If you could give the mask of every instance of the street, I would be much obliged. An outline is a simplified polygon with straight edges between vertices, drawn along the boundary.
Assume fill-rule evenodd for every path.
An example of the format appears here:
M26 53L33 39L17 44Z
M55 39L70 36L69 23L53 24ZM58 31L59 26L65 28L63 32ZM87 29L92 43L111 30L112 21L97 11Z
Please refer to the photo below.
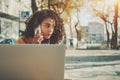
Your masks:
M65 73L64 75L65 79L78 80L120 80L120 50L66 50L65 63Z

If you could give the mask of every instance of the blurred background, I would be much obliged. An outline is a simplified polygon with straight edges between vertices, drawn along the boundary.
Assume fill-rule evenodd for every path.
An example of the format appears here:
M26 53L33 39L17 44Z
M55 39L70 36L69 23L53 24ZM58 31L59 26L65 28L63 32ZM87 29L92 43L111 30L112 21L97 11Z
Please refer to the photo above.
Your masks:
M0 43L3 44L15 44L17 39L24 33L25 25L25 23L30 16L30 15L34 14L37 10L46 9L51 9L55 11L63 18L64 22L65 33L64 34L64 38L62 42L62 44L64 44L70 49L120 49L120 5L119 7L120 0L0 0Z
M64 36L62 43L63 44L67 46L67 48L65 56L65 79L76 80L120 80L120 4L120 0L0 0L0 44L15 44L17 39L23 35L24 34L25 26L26 28L25 23L26 23L28 18L38 10L45 9L51 9L58 13L62 18L63 18L65 31Z

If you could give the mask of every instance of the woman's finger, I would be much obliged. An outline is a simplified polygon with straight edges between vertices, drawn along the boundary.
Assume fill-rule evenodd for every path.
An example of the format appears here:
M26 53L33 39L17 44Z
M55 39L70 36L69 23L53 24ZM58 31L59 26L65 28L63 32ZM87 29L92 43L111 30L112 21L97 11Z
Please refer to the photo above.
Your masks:
M36 34L38 35L35 35L34 39L34 43L41 43L42 39L43 41L43 36L40 34Z

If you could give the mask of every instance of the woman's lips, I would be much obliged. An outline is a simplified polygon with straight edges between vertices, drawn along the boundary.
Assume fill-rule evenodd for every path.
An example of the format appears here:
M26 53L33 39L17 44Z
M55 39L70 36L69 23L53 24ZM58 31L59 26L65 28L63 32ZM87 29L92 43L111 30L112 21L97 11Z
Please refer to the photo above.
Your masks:
M44 37L45 39L49 39L50 38L52 34L44 34Z
M46 34L46 37L49 37L53 34Z
M47 36L51 36L51 34L47 34Z

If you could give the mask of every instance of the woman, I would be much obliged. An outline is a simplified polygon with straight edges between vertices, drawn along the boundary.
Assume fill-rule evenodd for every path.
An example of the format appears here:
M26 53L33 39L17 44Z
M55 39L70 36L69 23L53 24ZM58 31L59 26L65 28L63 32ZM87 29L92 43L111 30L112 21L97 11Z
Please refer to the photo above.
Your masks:
M63 37L64 32L63 21L58 14L51 10L45 9L40 11L39 11L34 14L29 20L26 25L26 28L23 36L18 39L17 43L20 44L42 44L46 43L51 44L59 44Z

